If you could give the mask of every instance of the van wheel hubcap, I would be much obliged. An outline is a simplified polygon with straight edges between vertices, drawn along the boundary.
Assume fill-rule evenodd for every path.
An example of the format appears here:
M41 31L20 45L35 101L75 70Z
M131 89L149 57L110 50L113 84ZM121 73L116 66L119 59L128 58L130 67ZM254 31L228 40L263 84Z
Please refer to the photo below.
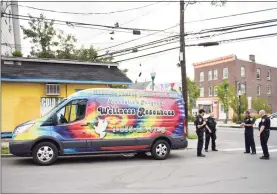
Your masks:
M51 160L53 158L54 154L54 153L51 147L48 146L44 146L42 147L38 150L37 155L38 159L42 162L47 162Z
M167 151L167 146L165 144L161 143L157 145L156 150L157 155L161 156L159 157L164 157L167 153L168 149Z

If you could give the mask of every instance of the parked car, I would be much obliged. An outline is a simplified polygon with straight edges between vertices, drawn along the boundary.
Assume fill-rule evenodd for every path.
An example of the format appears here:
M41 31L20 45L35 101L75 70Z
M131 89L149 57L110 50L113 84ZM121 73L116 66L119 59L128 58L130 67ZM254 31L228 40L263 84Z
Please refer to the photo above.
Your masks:
M188 143L186 139L184 101L181 93L173 92L157 92L137 90L111 89L89 89L80 91L65 99L45 116L36 120L26 122L16 127L13 133L13 139L9 145L11 153L16 156L32 156L34 161L40 165L49 165L54 163L58 156L65 155L127 153L143 153L150 152L155 159L162 160L167 158L171 149L182 149L186 148Z
M271 129L277 129L277 112L275 113L274 113L271 115L269 115L271 122ZM259 119L256 119L255 124L255 128L258 128L260 121L261 123L261 118L257 118Z

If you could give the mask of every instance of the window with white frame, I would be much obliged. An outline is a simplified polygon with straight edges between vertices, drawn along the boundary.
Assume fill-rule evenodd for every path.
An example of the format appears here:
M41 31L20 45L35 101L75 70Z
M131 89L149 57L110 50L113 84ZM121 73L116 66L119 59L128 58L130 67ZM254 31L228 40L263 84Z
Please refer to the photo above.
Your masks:
M218 70L216 68L214 71L213 69L213 74L214 78L212 79L217 80L218 78Z
M261 69L257 69L257 73L256 77L257 79L261 79Z
M204 72L200 72L200 82L203 82L204 80Z
M271 80L271 70L268 70L267 79L270 80Z
M214 86L214 96L217 96L217 86Z
M60 85L58 84L46 84L46 95L50 95L48 96L53 95L60 95Z
M204 97L204 87L200 87L200 97Z
M209 96L213 96L213 87L211 85L209 88Z
M257 95L260 96L261 92L261 86L259 84L257 87Z
M246 85L245 84L241 84L240 87L241 93L244 94L246 93Z
M208 79L209 81L213 79L212 72L212 70L211 70L209 71L208 72Z
M223 68L223 79L228 78L228 68Z
M268 94L267 92L268 96L271 96L271 92L272 92L271 86L268 86Z
M244 78L245 78L245 66L241 66L241 77Z

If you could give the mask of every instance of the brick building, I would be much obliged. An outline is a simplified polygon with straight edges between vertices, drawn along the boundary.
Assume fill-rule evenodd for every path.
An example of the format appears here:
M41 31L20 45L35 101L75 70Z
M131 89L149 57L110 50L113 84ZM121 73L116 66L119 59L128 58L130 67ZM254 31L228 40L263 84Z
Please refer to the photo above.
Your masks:
M267 100L272 107L273 112L277 112L277 68L264 65L256 63L254 54L249 56L249 61L239 59L234 55L230 55L206 61L195 63L193 64L194 68L195 77L195 81L200 88L200 97L196 103L198 108L204 108L208 113L212 111L215 113L215 117L220 120L226 118L226 114L225 116L222 105L218 102L216 88L221 83L223 79L228 79L229 83L236 86L237 91L240 89L242 93L246 93L248 100L248 108L253 110L251 106L251 101L258 96L259 96ZM230 110L229 115L229 119L231 119L234 111Z

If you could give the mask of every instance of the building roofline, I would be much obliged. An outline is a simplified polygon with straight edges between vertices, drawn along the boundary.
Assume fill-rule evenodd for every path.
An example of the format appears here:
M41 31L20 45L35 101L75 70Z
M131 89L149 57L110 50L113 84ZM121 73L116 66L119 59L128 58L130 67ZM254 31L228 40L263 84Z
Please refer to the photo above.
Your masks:
M277 67L272 66L263 64L261 63L249 61L241 58L237 58L237 60L250 63L255 63L255 64L267 67L277 69Z
M212 59L207 60L200 62L193 63L194 68L197 68L201 66L208 66L213 65L224 62L233 61L237 59L236 55L232 54L233 55L229 55L225 56Z
M111 67L109 66L114 66L118 67L120 65L117 63L106 63L94 62L86 61L74 60L58 59L40 58L35 58L17 57L12 57L2 56L2 60L5 61L9 61L26 62L32 62L49 63L66 64L84 65L97 66L106 66Z

